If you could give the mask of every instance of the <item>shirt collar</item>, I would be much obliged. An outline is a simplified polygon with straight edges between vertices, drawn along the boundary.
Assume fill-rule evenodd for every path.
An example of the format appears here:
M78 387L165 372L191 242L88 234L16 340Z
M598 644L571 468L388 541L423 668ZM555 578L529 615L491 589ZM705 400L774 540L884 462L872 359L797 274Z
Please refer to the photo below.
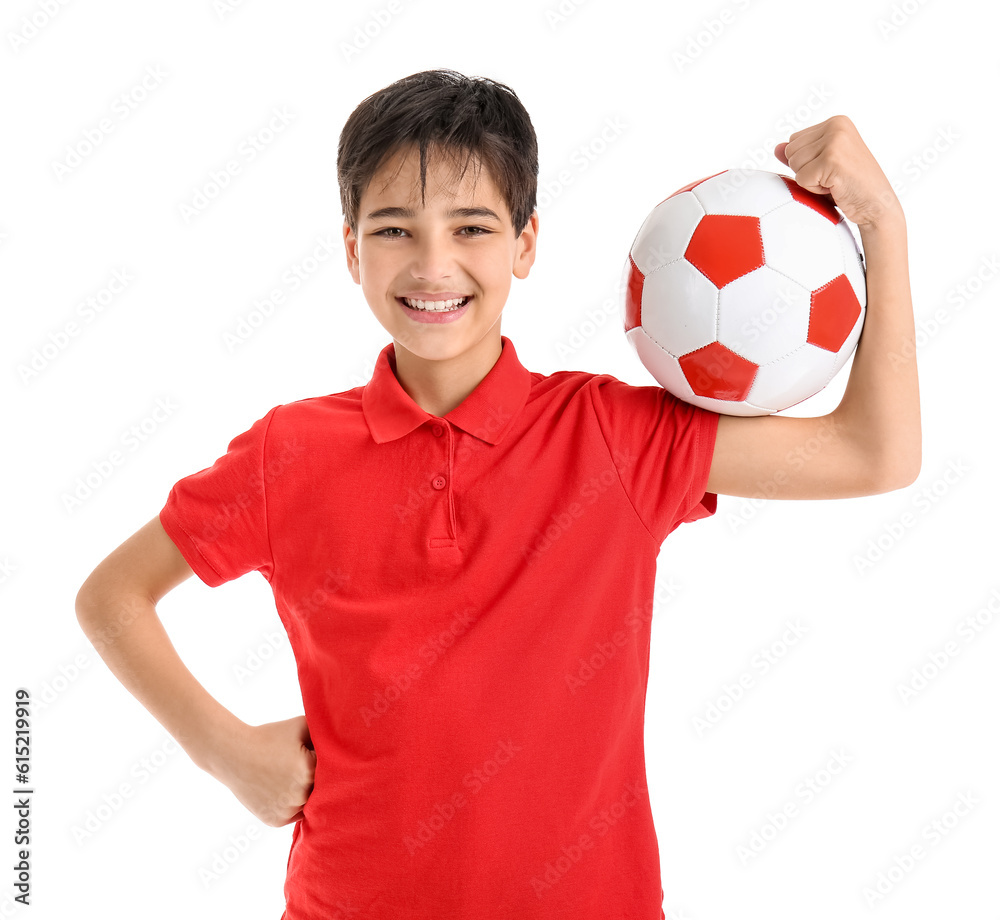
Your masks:
M501 354L486 376L460 405L443 417L452 424L479 439L491 444L497 444L510 428L514 418L526 402L531 384L531 373L523 367L509 338L501 335ZM378 443L394 440L410 432L420 425L436 417L421 408L404 390L395 376L395 345L391 341L379 354L371 380L364 387L361 399L363 412L373 438Z

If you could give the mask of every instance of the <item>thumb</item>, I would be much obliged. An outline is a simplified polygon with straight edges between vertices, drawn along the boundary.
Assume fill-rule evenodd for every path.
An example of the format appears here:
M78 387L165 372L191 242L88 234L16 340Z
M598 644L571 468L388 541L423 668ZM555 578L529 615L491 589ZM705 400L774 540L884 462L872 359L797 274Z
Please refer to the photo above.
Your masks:
M778 144L774 149L774 154L776 158L787 166L789 165L786 157L785 156L785 149L789 143L784 142Z
M299 716L289 720L297 723L299 739L302 744L307 748L312 749L311 737L307 721L304 716Z

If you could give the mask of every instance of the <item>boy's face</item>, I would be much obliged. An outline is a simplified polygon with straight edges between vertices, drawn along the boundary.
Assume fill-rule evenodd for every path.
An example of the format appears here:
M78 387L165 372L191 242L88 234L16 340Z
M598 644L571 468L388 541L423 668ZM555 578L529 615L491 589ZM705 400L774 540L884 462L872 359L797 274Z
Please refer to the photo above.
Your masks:
M361 196L356 235L345 222L344 232L348 266L380 324L392 335L395 344L426 360L441 360L458 357L494 337L497 354L500 344L499 320L511 286L511 276L525 279L534 260L538 217L534 213L525 229L516 237L507 205L485 167L476 175L474 163L456 183L450 159L432 150L428 155L425 201L420 200L419 152L414 148L396 156L377 173ZM422 312L405 305L407 300L422 300L426 306L458 298L469 298L467 305L453 313Z

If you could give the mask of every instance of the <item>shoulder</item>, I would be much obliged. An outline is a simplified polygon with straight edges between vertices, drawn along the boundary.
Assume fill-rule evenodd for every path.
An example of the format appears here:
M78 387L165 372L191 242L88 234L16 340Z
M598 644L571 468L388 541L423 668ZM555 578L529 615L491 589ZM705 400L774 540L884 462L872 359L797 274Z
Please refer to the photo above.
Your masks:
M684 415L697 414L704 411L682 401L659 384L639 385L629 383L611 374L571 370L560 370L548 374L532 373L531 401L557 404L565 408L578 403L595 413L600 419L627 418L632 417L658 419L665 415Z
M361 412L363 385L339 392L303 398L283 403L273 407L269 412L274 413L274 422L284 425L301 424L325 415L347 415Z
M356 428L364 426L361 398L363 387L356 387L342 392L304 398L275 405L253 424L264 441L265 451L269 455L277 449L286 453L290 448L293 452L306 443L313 444L335 434L342 438Z
M531 392L533 396L549 394L559 394L563 395L576 394L589 396L590 390L607 388L617 392L619 388L631 386L606 373L597 373L579 370L559 370L546 374L531 371Z

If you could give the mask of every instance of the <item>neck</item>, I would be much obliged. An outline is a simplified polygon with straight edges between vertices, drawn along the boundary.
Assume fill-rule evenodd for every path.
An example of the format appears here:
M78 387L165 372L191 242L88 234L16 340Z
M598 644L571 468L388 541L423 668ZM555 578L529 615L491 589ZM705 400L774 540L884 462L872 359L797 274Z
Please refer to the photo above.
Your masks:
M442 417L462 403L487 375L500 356L502 344L499 332L494 336L488 335L470 349L452 358L442 359L426 359L412 353L394 341L395 364L394 373L402 388L419 406L432 415Z

